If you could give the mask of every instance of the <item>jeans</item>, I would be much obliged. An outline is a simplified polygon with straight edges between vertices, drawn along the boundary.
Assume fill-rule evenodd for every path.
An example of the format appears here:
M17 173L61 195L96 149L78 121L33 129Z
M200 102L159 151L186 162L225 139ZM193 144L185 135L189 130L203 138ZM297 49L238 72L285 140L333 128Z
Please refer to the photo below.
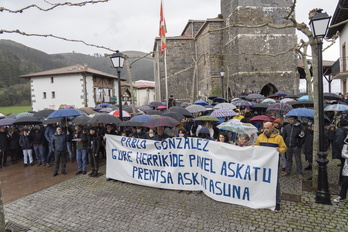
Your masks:
M67 150L69 155L69 159L71 162L73 157L72 156L72 151L71 142L67 142Z
M32 152L32 150L30 149L24 149L23 152L24 160L24 164L28 164L28 160L30 164L33 163Z
M37 163L41 163L44 164L46 160L45 161L44 149L42 144L38 145L40 146L33 146L33 149L35 153L37 161L39 162Z
M47 155L46 162L49 164L51 160L53 154L53 158L54 158L53 143L52 141L49 141L49 150Z
M78 171L86 171L87 159L87 151L85 150L80 150L76 149L76 159L78 167Z
M281 154L280 155L282 166L282 168L286 168L287 162L285 153Z
M301 153L301 149L297 147L288 147L287 152L286 150L287 162L286 172L290 174L291 173L292 163L292 157L294 154L296 164L296 168L297 174L301 174L303 173L302 168Z

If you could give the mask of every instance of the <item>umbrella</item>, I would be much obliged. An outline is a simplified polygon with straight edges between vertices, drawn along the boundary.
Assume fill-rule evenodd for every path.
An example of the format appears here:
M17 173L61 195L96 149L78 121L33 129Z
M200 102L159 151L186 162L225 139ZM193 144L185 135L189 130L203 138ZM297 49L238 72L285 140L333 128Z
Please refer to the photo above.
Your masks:
M285 97L283 96L287 96L287 94L283 92L277 92L273 95L275 95Z
M149 106L145 105L143 106L139 106L138 109L142 111L151 110L153 109Z
M111 105L111 104L106 107L107 108L114 109L118 109L118 106L114 105Z
M183 102L179 105L182 107L186 107L190 105L188 102Z
M199 105L193 104L195 105L191 105L185 108L185 109L191 113L196 113L208 110L204 107L205 106Z
M269 104L265 103L258 103L256 104L251 106L250 108L253 110L257 111L261 111L266 110L269 106Z
M275 119L266 115L258 115L260 116L255 116L250 119L250 121L261 122L273 122L274 120Z
M287 98L291 98L295 99L299 97L296 95L291 94L286 96Z
M118 117L120 117L120 111L119 110L115 110L111 112L108 114ZM130 115L127 111L122 110L122 116L125 117L131 117L131 113Z
M217 98L213 99L213 102L221 103L228 102L227 100L221 97L216 97Z
M194 104L204 106L204 105L208 105L209 103L200 99L199 99L195 101Z
M157 109L167 109L167 106L158 106Z
M214 110L210 115L210 116L217 117L227 117L239 115L232 109L226 108L222 108L220 109Z
M285 103L274 103L276 104L271 104L267 109L267 111L274 112L272 113L277 113L281 115L285 115L287 113L294 108L290 105Z
M250 94L246 96L246 100L261 99L262 99L266 98L262 95L257 93L253 93L251 94Z
M146 114L151 115L160 115L163 113L161 111L157 110L149 110L145 111Z
M288 102L286 103L290 105L294 108L305 107L313 107L314 105L313 101L293 101L292 102Z
M143 126L144 122L137 121L133 120L134 121L124 121L120 123L120 126L129 127L139 127Z
M110 103L101 103L100 106L102 107L106 107L110 105Z
M150 102L148 105L152 107L156 107L155 108L159 106L163 106L165 105L161 102Z
M78 116L74 118L71 122L78 124L87 124L88 122L91 118L86 115L83 114L83 115Z
M268 96L268 98L272 98L273 100L273 98L278 99L281 97L278 95L273 94L273 95Z
M336 94L327 92L324 92L323 95L324 99L327 100L338 100L342 99Z
M214 106L210 104L203 106L207 109L205 110L213 110L213 108Z
M280 103L286 103L294 100L290 98L285 98L281 100L280 99Z
M217 118L212 116L201 116L197 118L196 117L195 121L206 121L215 122L219 122L221 121Z
M343 111L348 110L348 105L340 104L331 104L333 105L329 105L323 109L325 110L323 111Z
M193 117L191 113L187 110L187 106L186 108L176 107L172 107L168 110L171 112L175 112L180 114L186 117L190 117L189 118Z
M128 113L132 113L133 112L133 108L129 106L122 106L122 110L128 112Z
M314 110L305 108L298 108L294 109L288 112L285 116L288 117L294 116L304 118L314 118Z
M23 117L33 116L35 114L27 112L22 112L24 113L15 114L17 115L13 118L17 119Z
M180 124L178 121L170 117L163 116L159 116L152 119L147 122L144 123L143 126L152 128L157 127L167 126L168 127L174 127Z
M147 115L137 115L133 117L128 121L135 121L146 122L153 118L153 116Z
M212 108L215 109L219 109L223 108L234 109L236 108L236 106L230 103L220 103L216 105Z
M5 119L1 119L0 122L0 126L8 126L13 124L13 122L17 119L9 118L3 118Z
M62 118L73 117L78 116L84 114L79 111L75 109L61 109L57 110L51 113L47 118Z
M298 94L297 93L296 97L299 98L305 95L308 95L308 93L303 92Z
M54 113L54 110L52 109L43 109L45 110L41 110L33 114L35 115L32 115L38 118L45 118L49 116L53 111Z
M238 119L231 119L230 121L224 122L217 126L219 129L224 130L225 130L241 134L245 133L249 135L253 134L254 132L255 134L259 131L258 130L253 124L249 123L243 123Z
M91 108L87 107L82 107L80 108L79 109L79 110L87 114L91 114L97 112L95 111Z
M21 117L17 119L13 122L13 124L18 125L27 125L42 124L41 119L40 121L37 117L31 116L23 116L25 117Z
M46 119L42 120L43 124L52 124L61 123L61 118L53 118L49 119L45 118Z
M276 103L276 101L275 100L270 98L268 98L264 99L261 103L265 103L269 104Z
M304 95L300 97L297 101L309 101L309 96L308 95Z
M172 112L168 111L170 112L166 112L161 115L164 116L171 117L180 122L181 120L185 118L186 117L181 114L176 112Z
M213 99L220 97L217 95L212 95L207 98L210 100L215 100Z
M253 105L249 102L245 100L241 99L236 99L238 100L234 100L230 103L236 106L240 106L238 107L245 106L249 106Z
M114 116L108 114L102 113L101 114L97 114L92 118L88 121L88 124L98 124L100 123L109 124L107 123L119 125L122 121L118 118Z
M106 107L108 108L103 108L100 110L98 111L100 112L109 113L114 110L111 108Z

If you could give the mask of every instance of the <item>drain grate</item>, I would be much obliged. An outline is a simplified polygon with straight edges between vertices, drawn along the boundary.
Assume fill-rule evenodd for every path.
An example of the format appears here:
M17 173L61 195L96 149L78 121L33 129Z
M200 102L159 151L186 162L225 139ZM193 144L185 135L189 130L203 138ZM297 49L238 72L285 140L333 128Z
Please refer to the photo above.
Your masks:
M5 229L6 229L13 232L26 232L30 230L31 229L25 226L23 226L15 222L8 221L5 225Z

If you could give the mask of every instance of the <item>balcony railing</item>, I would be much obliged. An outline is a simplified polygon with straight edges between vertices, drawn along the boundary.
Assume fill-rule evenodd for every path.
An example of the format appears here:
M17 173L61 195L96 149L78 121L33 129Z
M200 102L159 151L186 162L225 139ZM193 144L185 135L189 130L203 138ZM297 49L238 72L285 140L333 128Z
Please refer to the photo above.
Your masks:
M340 73L342 72L346 72L348 71L347 69L347 65L348 57L342 57L340 58L333 64L332 69L332 75L335 76Z

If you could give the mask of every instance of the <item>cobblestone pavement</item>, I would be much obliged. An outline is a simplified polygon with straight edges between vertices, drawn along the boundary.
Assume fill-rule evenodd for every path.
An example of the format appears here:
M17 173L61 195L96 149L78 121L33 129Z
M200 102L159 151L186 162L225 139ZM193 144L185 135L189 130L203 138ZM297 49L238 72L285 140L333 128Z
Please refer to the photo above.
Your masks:
M267 209L257 210L241 206L214 201L203 194L199 194L167 190L163 190L130 184L117 181L106 181L104 175L97 178L80 175L68 180L8 204L4 207L6 220L9 227L16 226L24 231L113 231L348 231L348 202L330 205L315 204L315 192L306 192L301 190L302 182L296 179L296 175L281 178L282 191L300 195L300 202L282 201L282 210L279 214ZM329 177L334 178L337 173L337 162L331 162L329 170ZM105 173L105 165L100 172ZM305 178L309 175L307 171ZM332 198L337 196L332 194Z

